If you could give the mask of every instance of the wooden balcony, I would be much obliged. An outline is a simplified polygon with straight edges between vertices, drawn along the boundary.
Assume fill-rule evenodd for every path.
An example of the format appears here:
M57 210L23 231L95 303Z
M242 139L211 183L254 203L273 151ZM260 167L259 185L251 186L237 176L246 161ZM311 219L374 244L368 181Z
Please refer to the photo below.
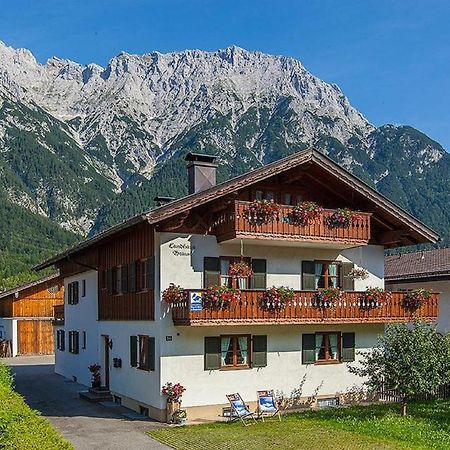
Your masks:
M368 323L386 323L411 321L415 315L426 321L436 321L438 314L439 293L432 293L430 299L414 312L403 307L403 302L406 292L392 292L390 301L376 308L368 309L364 303L362 292L346 292L343 300L334 308L318 308L313 305L314 292L308 291L296 291L294 301L286 306L283 310L275 312L265 311L258 306L258 298L262 291L244 289L241 293L241 301L232 303L227 309L212 310L208 309L194 310L191 304L190 295L189 300L172 305L172 313L173 321L176 326L196 326L258 324L323 324ZM190 292L199 292L202 290L195 290Z
M64 304L60 305L53 306L53 325L64 325L64 317L65 319L64 312Z
M236 201L225 210L218 213L214 216L213 224L218 242L221 242L237 238L245 238L275 240L289 240L309 242L337 242L352 245L362 245L367 244L371 236L370 221L371 213L358 212L359 218L347 228L330 228L325 225L325 219L332 214L334 210L324 210L319 219L313 223L303 227L289 224L285 219L293 207L282 205L276 219L267 224L259 225L250 224L244 217L244 211L251 202Z

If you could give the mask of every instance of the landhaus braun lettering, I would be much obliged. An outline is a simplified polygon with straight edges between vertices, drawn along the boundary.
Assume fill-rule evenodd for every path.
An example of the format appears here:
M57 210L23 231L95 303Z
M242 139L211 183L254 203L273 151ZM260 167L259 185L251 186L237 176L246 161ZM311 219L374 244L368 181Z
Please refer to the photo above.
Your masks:
M173 243L173 242L169 244L169 248L172 250L172 254L175 256L190 256L193 249L191 251L191 247L190 243Z

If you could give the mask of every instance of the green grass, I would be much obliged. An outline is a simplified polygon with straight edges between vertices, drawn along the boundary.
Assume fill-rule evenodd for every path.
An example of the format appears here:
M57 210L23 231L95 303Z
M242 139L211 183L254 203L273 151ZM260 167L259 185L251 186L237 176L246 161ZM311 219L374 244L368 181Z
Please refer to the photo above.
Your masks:
M265 423L259 422L255 425L244 427L239 423L217 423L160 429L149 432L150 436L176 449L182 450L235 449L255 450L270 449L346 450L385 449L393 450L402 449L439 450L450 449L450 401L436 401L410 404L409 416L405 418L400 417L398 405L376 405L314 411L285 415L281 423L276 419L271 419Z
M13 390L13 379L7 367L0 363L0 449L5 450L64 450L73 448L52 426L51 424L36 411L31 409L25 402L21 396Z

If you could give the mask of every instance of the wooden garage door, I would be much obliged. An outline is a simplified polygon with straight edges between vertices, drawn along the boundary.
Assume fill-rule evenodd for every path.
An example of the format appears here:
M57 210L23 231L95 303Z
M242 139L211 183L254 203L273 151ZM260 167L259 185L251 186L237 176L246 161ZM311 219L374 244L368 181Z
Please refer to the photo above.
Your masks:
M53 328L51 320L19 320L17 332L18 336L18 354L22 355L33 354L50 354L54 353L54 349Z

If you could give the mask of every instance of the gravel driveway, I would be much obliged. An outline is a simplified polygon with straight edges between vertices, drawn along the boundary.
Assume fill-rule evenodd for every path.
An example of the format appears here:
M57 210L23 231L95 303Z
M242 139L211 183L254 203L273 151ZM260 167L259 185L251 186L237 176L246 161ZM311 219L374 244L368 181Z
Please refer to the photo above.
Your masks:
M2 361L9 365L15 374L15 380L16 390L24 396L27 402L31 407L40 411L71 442L77 450L108 449L128 449L132 450L151 449L169 449L145 434L146 430L163 426L159 423L147 420L130 420L121 415L131 411L119 406L111 406L107 407L82 400L78 397L78 392L87 388L83 385L69 381L53 372L54 368L54 360L52 356L29 356L3 359Z

